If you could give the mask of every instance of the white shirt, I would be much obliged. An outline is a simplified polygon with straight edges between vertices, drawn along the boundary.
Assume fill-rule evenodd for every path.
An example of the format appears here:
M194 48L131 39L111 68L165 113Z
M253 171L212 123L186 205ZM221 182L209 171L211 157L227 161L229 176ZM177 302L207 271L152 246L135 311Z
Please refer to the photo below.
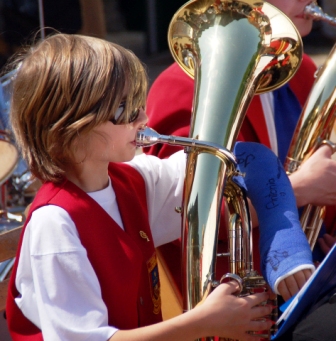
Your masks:
M101 291L99 283L94 271L87 257L86 251L80 242L76 227L67 212L58 206L48 205L35 210L26 228L21 251L16 279L16 286L21 295L15 300L23 314L43 331L44 341L59 340L66 341L99 340L106 341L118 330L107 323L107 309L101 297ZM145 180L148 204L149 220L155 247L169 242L181 237L181 216L174 210L176 206L181 206L185 169L186 158L184 153L181 151L164 160L142 154L134 158L129 164L138 170ZM118 224L123 228L112 183L108 187L100 191L88 194L101 205Z

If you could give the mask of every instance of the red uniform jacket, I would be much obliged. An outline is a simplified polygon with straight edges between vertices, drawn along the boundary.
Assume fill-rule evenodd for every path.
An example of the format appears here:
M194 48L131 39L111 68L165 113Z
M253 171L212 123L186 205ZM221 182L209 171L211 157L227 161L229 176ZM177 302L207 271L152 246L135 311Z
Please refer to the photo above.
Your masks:
M66 209L76 226L82 243L87 251L88 257L96 273L101 287L103 299L108 309L108 324L121 329L130 329L155 323L162 320L161 307L160 288L156 256L148 220L147 204L145 186L143 179L139 173L131 167L126 165L115 165L111 164L109 168L109 174L112 180L125 230L125 232L119 227L100 205L79 188L69 181L65 181L59 185L47 183L42 186L35 198L29 213L26 225L35 209L48 204L56 205ZM27 319L23 315L13 299L19 295L15 285L17 266L16 261L10 281L6 312L9 328L13 341L44 340L41 331ZM144 232L148 237L148 239L141 237L140 232ZM19 260L20 246L16 259Z

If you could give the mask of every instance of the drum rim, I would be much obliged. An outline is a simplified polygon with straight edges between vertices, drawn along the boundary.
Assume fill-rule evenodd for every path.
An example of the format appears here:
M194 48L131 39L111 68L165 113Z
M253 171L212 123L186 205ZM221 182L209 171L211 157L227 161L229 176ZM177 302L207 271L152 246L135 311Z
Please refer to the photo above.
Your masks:
M0 176L0 186L2 185L10 178L18 164L19 160L19 153L14 143L9 139L2 139L2 135L1 132L3 131L0 131L0 143L3 142L8 144L13 147L13 151L17 152L16 153L16 157L15 155L14 161L12 166L8 168L7 172L4 172L4 174L1 178Z

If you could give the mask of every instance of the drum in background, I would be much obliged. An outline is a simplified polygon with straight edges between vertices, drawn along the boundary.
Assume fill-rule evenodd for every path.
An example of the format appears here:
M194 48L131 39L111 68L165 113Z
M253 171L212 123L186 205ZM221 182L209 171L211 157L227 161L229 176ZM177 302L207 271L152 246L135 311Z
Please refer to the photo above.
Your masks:
M0 185L4 184L5 181L7 181L14 171L18 163L19 159L19 154L17 149L11 140L10 136L8 135L6 131L0 130Z
M11 96L12 86L12 80L14 79L17 70L16 69L0 77L0 123L1 129L5 130L6 131L10 134L11 134L11 129L10 125L9 112Z
M32 200L40 186L40 182L34 178L28 169L27 165L20 155L15 143L15 141L10 122L9 112L12 88L12 82L15 77L17 69L16 69L0 77L0 185L7 187L1 191L6 192L6 199L0 208L8 213L16 213L23 212L25 208Z
M13 176L20 163L20 157L19 152L15 144L14 137L10 126L9 113L12 84L12 80L17 70L11 72L0 78L0 233L7 231L20 226L24 223L25 218L24 211L26 206L17 206L17 204L12 201L13 194L12 196L11 184L13 180ZM0 263L0 282L8 278L14 262L14 259L10 259ZM15 200L20 201L16 198L22 196L17 194Z
M18 163L19 159L19 154L13 140L12 134L9 128L9 111L11 92L11 86L13 77L15 76L16 70L5 75L0 78L0 143L0 186L10 177Z

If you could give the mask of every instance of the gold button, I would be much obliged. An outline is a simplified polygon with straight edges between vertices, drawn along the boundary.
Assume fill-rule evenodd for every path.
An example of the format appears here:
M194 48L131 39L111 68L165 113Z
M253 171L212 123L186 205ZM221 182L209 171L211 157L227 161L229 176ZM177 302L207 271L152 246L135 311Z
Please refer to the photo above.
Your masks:
M150 241L146 233L142 231L139 232L141 238L146 239L148 241Z

